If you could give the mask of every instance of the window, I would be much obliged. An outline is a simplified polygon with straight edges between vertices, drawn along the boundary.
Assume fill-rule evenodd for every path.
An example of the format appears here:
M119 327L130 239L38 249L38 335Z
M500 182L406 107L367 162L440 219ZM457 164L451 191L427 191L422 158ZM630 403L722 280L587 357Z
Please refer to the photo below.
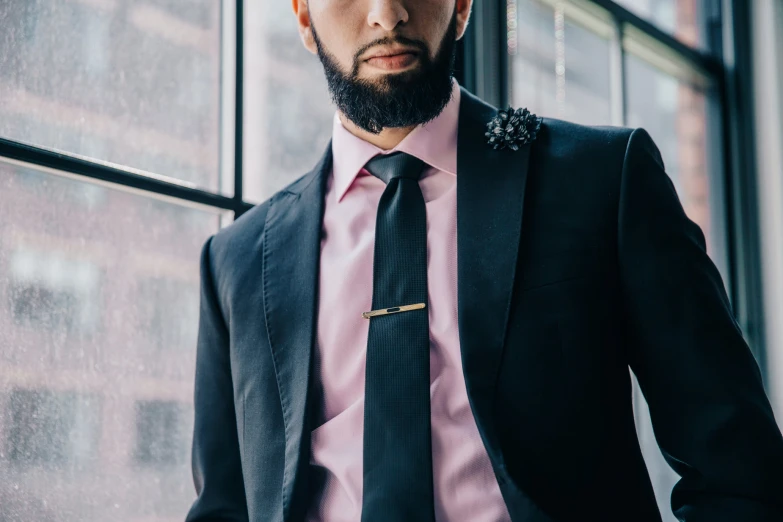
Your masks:
M141 401L136 403L136 441L134 457L137 463L148 466L169 466L184 463L189 453L187 437L189 433L183 428L185 416L183 406L179 403L168 401Z
M536 114L565 119L585 124L612 124L610 60L610 39L613 29L605 20L593 17L570 4L559 3L553 6L538 0L519 0L510 4L512 35L508 42L509 59L510 101L513 106L525 106Z
M198 301L199 302L198 288L192 281L176 279L174 273L166 276L158 276L150 277L139 282L140 300L152 304L145 310L139 326L146 332L152 346L161 351L167 351L179 354L188 353L196 344L196 333L192 326L198 323L199 315Z
M0 46L0 137L172 177L212 190L220 189L221 39L221 2L210 0L179 1L167 0L146 0L130 2L73 0L53 2L32 1L0 2L0 18L3 22L4 37Z
M95 265L82 261L69 259L55 251L38 250L21 247L11 253L9 267L11 286L9 291L12 314L16 324L51 331L90 333L94 332L99 323L98 295L96 295L100 286L100 275Z
M617 0L618 3L654 24L661 29L671 34L689 45L696 47L705 46L705 26L708 6L712 6L716 4L710 0Z
M40 389L36 390L22 389L12 389L8 397L6 408L6 453L9 463L17 470L26 468L30 469L38 467L57 468L77 468L82 467L95 460L98 436L100 408L96 397L88 395Z
M251 207L233 187L242 166L235 164L236 72L238 9L234 1L192 0L68 0L50 2L0 2L0 17L4 29L0 44L0 482L0 519L41 521L180 520L195 497L188 459L192 429L192 400L199 299L199 254L205 239L233 216Z
M713 121L716 111L709 106L718 102L714 84L710 79L694 70L688 71L674 62L658 66L630 53L626 56L627 108L627 121L629 126L646 128L660 149L668 174L672 178L681 201L689 217L698 224L705 234L708 252L721 270L724 278L728 281L723 202L723 184L720 179L722 167L719 151L720 121Z
M117 185L97 185L87 177L71 178L50 171L0 159L0 478L0 498L4 505L19 506L19 514L10 520L46 520L47 509L56 515L53 520L69 519L87 521L182 518L195 494L187 460L192 422L188 408L192 400L199 291L199 253L206 238L219 229L222 211L150 193L133 192ZM89 194L93 187L100 196L94 206L75 194Z
M244 152L247 198L254 202L260 202L310 170L322 155L331 136L334 109L329 100L326 82L320 61L303 47L296 26L296 21L289 2L258 1L245 3L245 92L254 94L247 97L244 130L245 147Z

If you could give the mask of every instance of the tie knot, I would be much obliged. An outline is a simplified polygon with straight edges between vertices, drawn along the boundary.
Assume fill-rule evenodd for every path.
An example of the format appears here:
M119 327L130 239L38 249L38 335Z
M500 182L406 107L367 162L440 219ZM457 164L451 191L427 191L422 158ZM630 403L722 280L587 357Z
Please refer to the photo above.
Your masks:
M387 155L378 155L373 158L365 165L365 169L374 176L382 180L387 184L393 179L398 178L404 178L418 180L423 173L426 163L415 157L403 152L398 151Z

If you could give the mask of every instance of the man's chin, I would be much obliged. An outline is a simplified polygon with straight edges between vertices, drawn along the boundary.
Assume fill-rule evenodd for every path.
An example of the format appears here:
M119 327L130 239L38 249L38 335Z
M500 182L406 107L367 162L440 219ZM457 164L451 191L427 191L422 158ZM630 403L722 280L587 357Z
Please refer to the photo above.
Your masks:
M387 96L393 96L398 99L401 97L405 98L413 96L422 88L424 83L420 75L413 71L403 71L405 72L385 73L364 80L365 84L371 87L377 94Z

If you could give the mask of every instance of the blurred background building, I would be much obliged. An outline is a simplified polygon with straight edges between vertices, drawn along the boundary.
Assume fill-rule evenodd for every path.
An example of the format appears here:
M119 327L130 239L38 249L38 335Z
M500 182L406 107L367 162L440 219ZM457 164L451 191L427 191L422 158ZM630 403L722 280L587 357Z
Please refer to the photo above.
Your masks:
M328 144L333 113L319 61L302 48L289 2L266 0L0 0L0 503L0 522L157 522L181 520L195 495L190 475L193 376L198 315L198 262L200 247L209 235L311 168ZM758 360L779 419L783 418L783 15L783 2L774 0L475 0L473 18L459 51L457 78L461 84L496 105L525 106L539 115L591 124L645 127L656 141L688 215L706 232L709 253L721 271L741 327ZM642 395L636 391L638 429L663 515L673 522L668 496L676 478L659 453Z

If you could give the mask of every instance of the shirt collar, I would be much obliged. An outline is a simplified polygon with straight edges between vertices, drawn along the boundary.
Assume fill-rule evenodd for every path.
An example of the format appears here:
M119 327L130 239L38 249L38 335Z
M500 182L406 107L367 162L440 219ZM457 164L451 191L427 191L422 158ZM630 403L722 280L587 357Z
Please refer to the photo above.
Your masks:
M442 112L433 120L423 125L419 125L410 133L393 149L386 151L354 135L343 126L336 111L333 120L332 147L334 184L338 202L342 199L365 164L377 154L386 154L397 151L405 152L444 172L456 176L457 166L457 138L460 98L460 86L454 78L452 84L452 96Z

